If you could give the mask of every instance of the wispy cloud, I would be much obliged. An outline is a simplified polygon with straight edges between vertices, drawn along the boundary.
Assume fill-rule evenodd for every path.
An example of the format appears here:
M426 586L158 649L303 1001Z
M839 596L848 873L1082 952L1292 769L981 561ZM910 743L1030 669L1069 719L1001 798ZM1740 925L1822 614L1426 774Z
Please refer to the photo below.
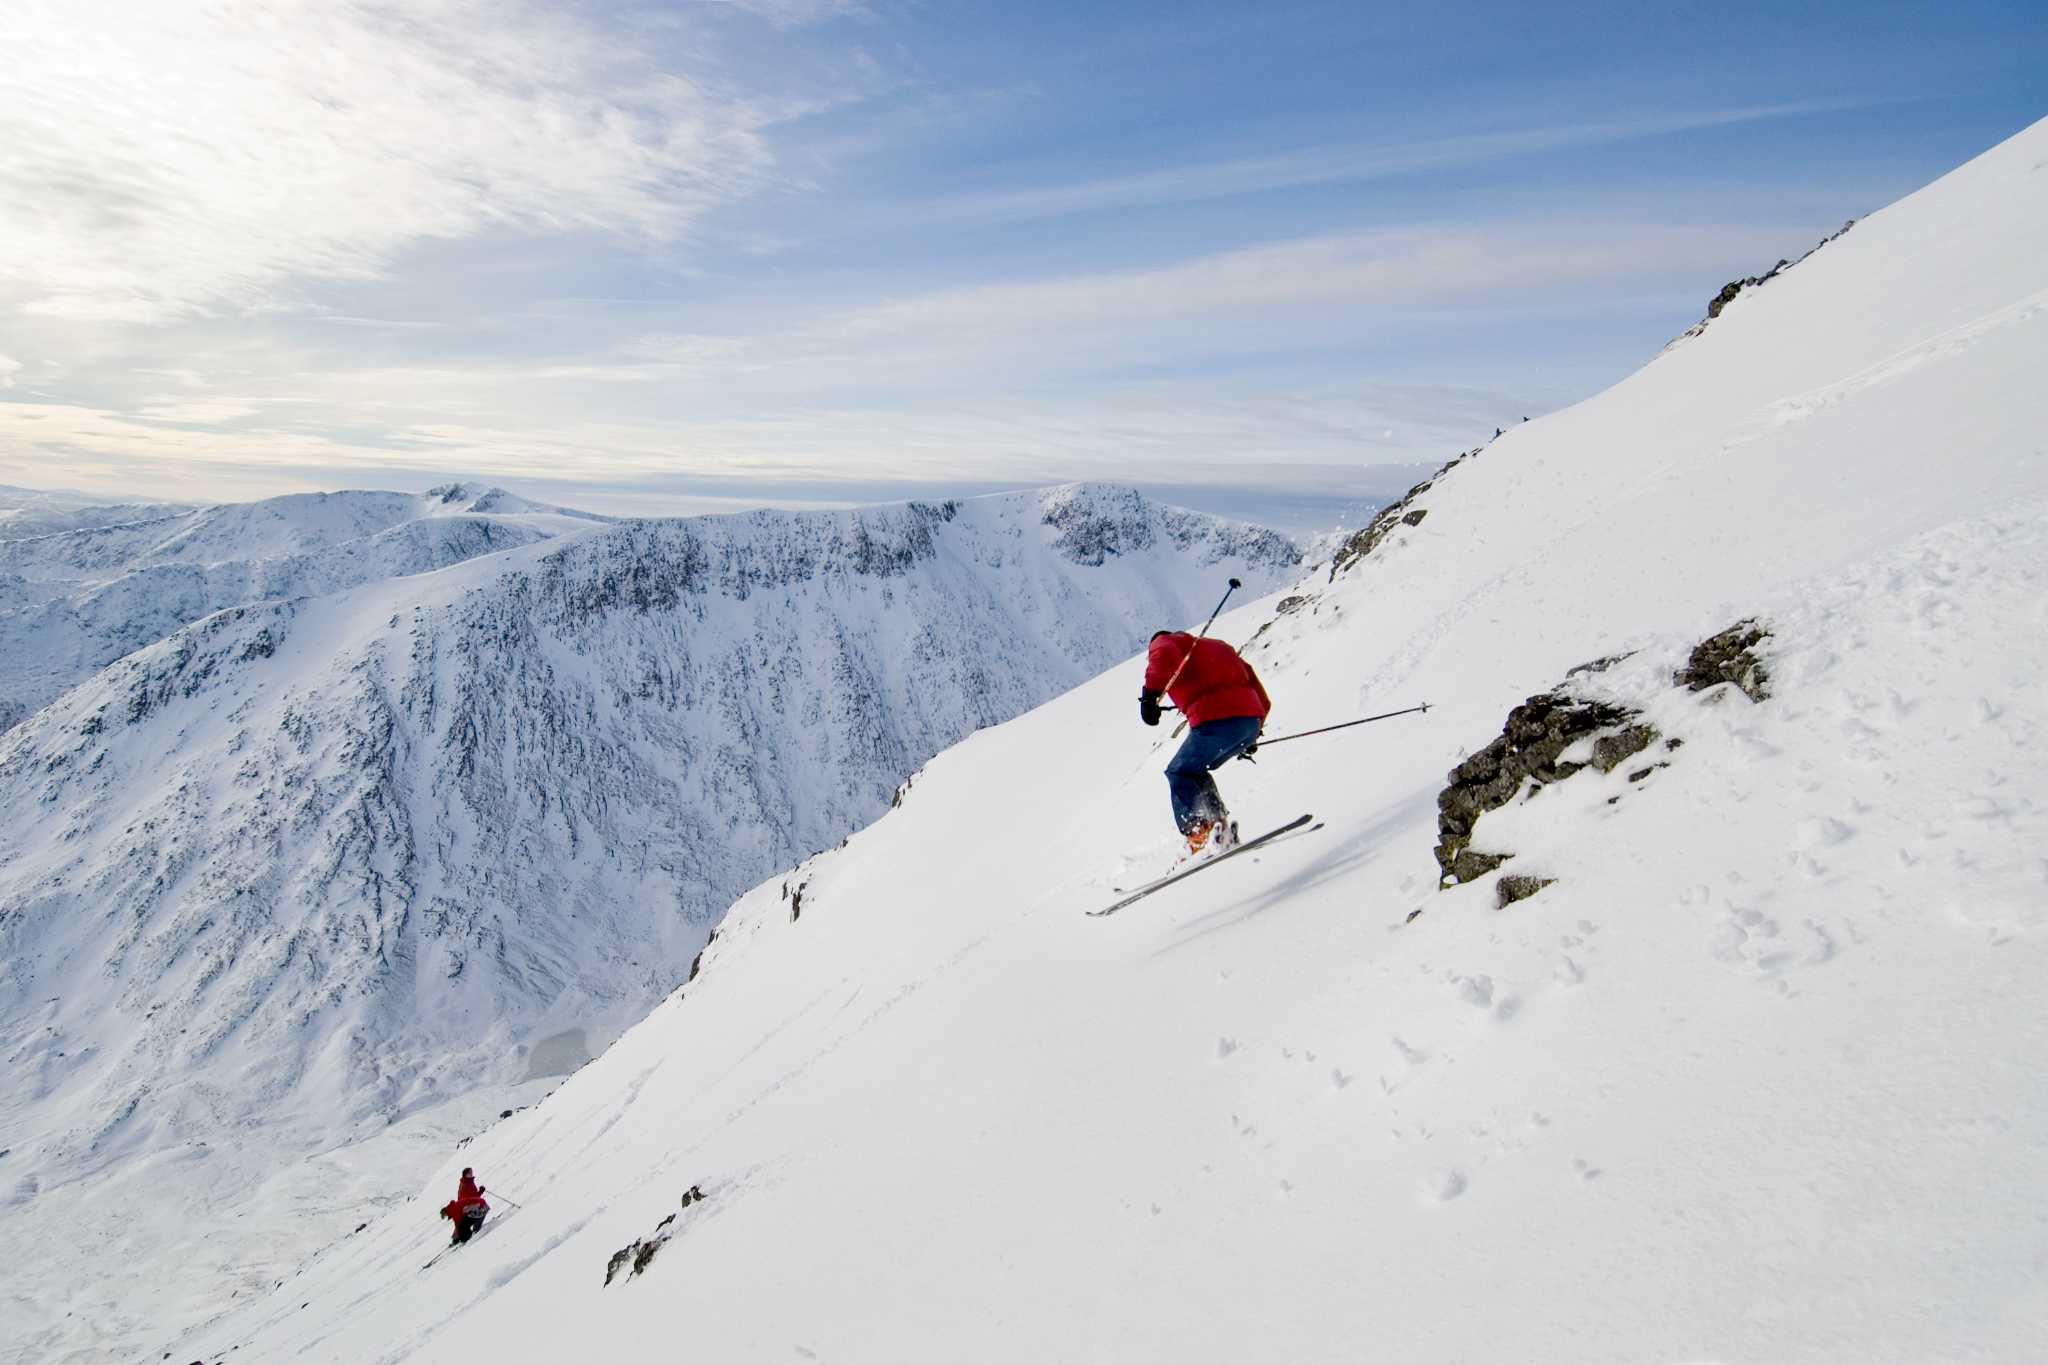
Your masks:
M795 27L819 23L834 19L870 14L869 6L860 0L709 0L709 2L757 15L780 27Z
M987 193L957 195L904 207L904 215L939 221L1025 221L1081 213L1109 212L1376 179L1413 172L1793 117L1870 107L1895 101L1873 99L1803 101L1678 112L1622 119L1521 126L1441 137L1302 148L1278 154L1187 163L1144 172Z
M1434 313L1457 309L1514 310L1549 303L1574 306L1592 290L1611 297L1681 279L1714 279L1732 263L1765 260L1788 243L1783 228L1546 218L1325 235L1256 245L1145 268L1077 273L920 292L756 335L643 337L623 347L613 363L586 364L575 377L618 381L729 383L768 373L785 393L886 382L923 388L987 383L993 372L1012 384L1133 362L1165 367L1222 354L1370 342Z
M162 496L200 498L235 480L363 483L396 469L537 484L574 503L564 477L639 491L647 510L745 486L771 502L778 480L819 488L1002 478L1032 482L1087 477L1217 484L1245 477L1248 451L1275 483L1313 490L1354 481L1364 466L1445 457L1498 424L1543 407L1542 397L1455 384L1286 379L1250 386L1145 378L1310 347L1328 353L1385 343L1441 313L1581 312L1589 301L1665 286L1671 278L1721 279L1730 260L1746 267L1786 245L1781 229L1541 218L1308 237L1198 255L1143 269L1083 272L919 292L733 333L645 333L589 351L572 336L558 358L492 359L476 354L406 364L329 366L281 351L260 371L235 354L146 368L186 393L146 392L125 403L0 403L0 478L62 467L68 485L145 487Z
M255 405L230 401L220 402L199 401L162 403L141 408L136 415L150 421L209 426L228 422L254 415L263 410Z
M787 110L651 64L626 45L549 7L526 0L422 0L397 7L336 0L228 0L198 8L136 0L116 8L18 0L0 25L0 300L35 315L140 321L278 309L300 301L305 281L374 278L411 245L493 232L604 232L661 244L677 240L706 208L756 189L772 167L760 129Z
M1376 484L1370 470L1424 452L1441 459L1514 407L1516 399L1489 391L1425 385L1359 385L1284 391L1249 400L1174 382L1097 394L1052 411L1025 399L922 405L913 410L847 406L754 417L652 422L600 415L509 427L489 420L399 422L380 428L375 440L342 436L330 426L257 413L231 427L194 427L176 406L124 413L75 405L0 402L0 482L57 483L105 493L149 492L190 500L267 490L388 482L397 470L414 479L483 475L601 510L648 513L696 510L731 498L778 505L875 499L907 486L942 489L999 479L1012 485L1100 477L1192 487L1260 483L1274 491L1354 494Z
M1794 99L1788 92L1895 89L1856 64L1842 79L1729 80L1750 59L1566 20L1540 63L1436 19L1411 31L1354 7L1249 11L1220 23L1150 12L1108 18L1061 6L976 11L848 0L614 0L574 7L533 0L109 0L0 3L0 345L1 475L201 500L282 488L485 474L575 501L573 479L657 506L795 484L822 499L834 488L1102 477L1218 483L1253 464L1305 486L1349 478L1365 465L1440 458L1516 415L1590 392L1692 320L1718 283L1803 249L1842 217L1875 206L1888 161L1820 173L1778 155L1787 141L1874 101ZM1360 87L1358 44L1394 39L1432 57L1407 76L1382 52L1380 86ZM1300 193L1377 180L1373 193Z

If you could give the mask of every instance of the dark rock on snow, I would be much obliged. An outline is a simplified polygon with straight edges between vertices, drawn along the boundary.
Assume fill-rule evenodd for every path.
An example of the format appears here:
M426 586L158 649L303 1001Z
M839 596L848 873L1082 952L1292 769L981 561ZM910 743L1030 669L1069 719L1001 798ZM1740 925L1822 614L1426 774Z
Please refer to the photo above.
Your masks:
M1768 698L1769 673L1756 651L1771 632L1751 618L1741 622L1700 643L1693 649L1686 665L1674 673L1674 683L1698 692L1725 683L1733 683L1754 703Z
M623 1269L630 1267L628 1278L642 1274L673 1234L678 1214L672 1213L662 1219L649 1237L637 1240L616 1252L609 1258L604 1282L608 1287ZM685 1210L707 1198L700 1185L694 1184L681 1197L680 1207Z
M1439 839L1435 850L1443 886L1464 884L1491 873L1515 855L1508 851L1486 851L1472 847L1478 818L1510 803L1531 784L1530 795L1589 766L1607 774L1651 747L1661 736L1632 709L1606 701L1577 697L1562 689L1532 696L1511 711L1500 736L1452 770L1439 797ZM1685 665L1673 674L1673 684L1699 691L1731 683L1756 703L1768 698L1769 673L1758 652L1771 632L1755 619L1747 619L1695 645ZM1519 875L1502 877L1496 887L1497 906L1503 907L1537 893L1553 879ZM1567 678L1605 671L1628 655L1602 657L1568 670ZM1669 763L1660 760L1631 770L1626 781L1638 784ZM1564 752L1588 737L1592 740L1587 762L1564 760ZM1664 752L1676 752L1684 740L1674 737L1664 740Z
M1588 765L1560 759L1564 751L1583 738L1597 735L1591 764L1606 772L1648 746L1656 734L1648 725L1635 724L1636 713L1611 703L1551 692L1535 695L1511 711L1501 736L1454 768L1439 798L1439 841L1435 851L1446 885L1465 883L1492 871L1513 854L1481 851L1470 847L1479 816L1510 803L1529 781L1543 786L1566 778Z
M1496 908L1504 908L1518 901L1529 898L1553 883L1555 879L1523 875L1505 875L1496 882Z
M1709 303L1705 320L1688 331L1687 336L1696 335L1745 290L1761 286L1773 280L1783 272L1803 262L1819 250L1848 232L1854 225L1856 220L1851 219L1835 232L1824 238L1796 261L1781 259L1769 270L1762 275L1743 278L1727 283Z

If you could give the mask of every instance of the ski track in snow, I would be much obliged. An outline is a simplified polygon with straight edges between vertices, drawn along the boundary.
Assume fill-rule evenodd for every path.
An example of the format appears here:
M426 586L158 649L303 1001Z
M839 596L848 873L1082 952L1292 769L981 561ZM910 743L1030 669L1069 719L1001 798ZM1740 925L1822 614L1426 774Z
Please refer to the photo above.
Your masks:
M1744 444L1771 430L1804 420L1871 387L1896 380L1926 363L1961 356L1973 345L2001 329L2028 324L2037 325L2048 312L2048 291L2044 291L1906 348L1845 379L1772 403L1767 415L1752 429L1729 437L1728 447Z

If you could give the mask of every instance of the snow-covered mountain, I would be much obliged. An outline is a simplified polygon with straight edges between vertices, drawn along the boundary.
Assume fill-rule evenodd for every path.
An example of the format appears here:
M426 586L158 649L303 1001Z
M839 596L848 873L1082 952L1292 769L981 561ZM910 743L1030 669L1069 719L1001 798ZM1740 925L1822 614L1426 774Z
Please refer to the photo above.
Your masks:
M270 600L334 593L360 584L425 572L614 519L528 502L502 490L453 483L422 494L353 491L285 496L252 503L191 508L160 504L102 505L71 497L0 488L0 730L12 726L107 664L217 610Z
M64 490L33 489L0 484L0 541L43 536L118 523L166 517L192 510L184 504L153 502L125 502Z
M2048 1330L2040 1172L2048 1166L2048 874L2048 629L2048 123L1867 220L1602 396L1515 430L1442 476L1300 586L1218 623L1252 648L1288 732L1428 699L1431 712L1265 750L1222 780L1247 828L1314 810L1325 827L1206 872L1107 920L1084 915L1169 857L1161 735L1135 724L1135 662L942 754L880 822L743 897L689 983L555 1093L468 1142L414 1199L172 1352L175 1360L491 1362L638 1359L665 1351L713 1360L1530 1361L2038 1361ZM467 1163L504 1197L482 1239L420 1271L445 1234L433 1214Z
M249 1214L242 1192L281 1162L369 1136L450 1096L570 1070L682 980L719 915L744 888L877 818L920 764L961 737L1042 703L1126 655L1161 624L1199 622L1232 574L1264 593L1298 573L1297 547L1274 532L1163 506L1112 486L1079 485L942 504L620 523L330 595L258 603L213 614L112 665L0 738L0 1047L13 1083L0 1101L0 1223L11 1242L56 1241L72 1264L145 1264L190 1232L154 1213L219 1199L215 1219ZM287 1229L265 1255L182 1261L166 1275L260 1278L292 1250ZM1032 802L992 817L1023 858L1061 808ZM30 1358L102 1348L41 1329L28 1334ZM340 1232L370 1186L323 1209L325 1237ZM111 1280L94 1331L127 1314ZM360 545L352 509L333 529L338 545ZM43 1322L48 1310L25 1301L15 1322ZM247 545L246 525L217 538Z

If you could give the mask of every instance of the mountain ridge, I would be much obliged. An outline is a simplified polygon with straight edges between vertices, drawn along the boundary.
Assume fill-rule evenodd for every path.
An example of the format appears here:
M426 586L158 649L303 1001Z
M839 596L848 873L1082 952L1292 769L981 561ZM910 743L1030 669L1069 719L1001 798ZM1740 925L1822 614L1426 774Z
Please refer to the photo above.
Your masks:
M315 1258L291 1284L191 1338L214 1358L238 1349L308 1361L628 1358L669 1340L716 1359L1472 1360L1519 1354L1533 1359L2032 1360L2048 1324L2035 1186L2048 1143L2037 982L2048 961L2039 852L2048 824L2036 774L2048 750L2040 582L2048 570L2048 396L2031 378L2048 362L2048 122L1877 214L1601 396L1514 430L1439 478L1345 563L1217 622L1251 652L1289 730L1427 699L1430 715L1270 752L1223 775L1224 793L1247 826L1313 809L1326 829L1210 871L1107 921L1083 913L1173 854L1159 772L1168 744L1130 715L1136 661L938 754L897 810L741 897L691 980L550 1096L467 1142L405 1206ZM1479 846L1513 860L1441 885L1439 811L1453 774L1533 698L1566 688L1656 732L1609 771L1567 746L1477 822ZM520 1203L498 1229L421 1277L436 1206L466 1164ZM1703 644L1750 620L1769 689L1687 676ZM1052 813L1021 859L1000 815L1017 803Z
M944 504L606 523L415 575L223 610L114 662L0 739L0 1052L24 1082L0 1109L0 1142L18 1179L0 1214L42 1227L169 1159L233 1170L354 1141L478 1086L496 1090L573 1067L675 984L737 892L875 818L925 759L957 738L1034 706L1138 646L1153 627L1200 618L1226 575L1265 587L1294 572L1300 552L1285 536L1148 502L1112 485L1071 485Z
M62 513L54 530L0 537L0 732L109 663L216 611L273 599L327 594L363 583L416 574L615 519L526 501L501 489L449 483L419 494L366 491L286 495L257 502L157 508L139 519L108 521L104 517L127 509L93 505Z

